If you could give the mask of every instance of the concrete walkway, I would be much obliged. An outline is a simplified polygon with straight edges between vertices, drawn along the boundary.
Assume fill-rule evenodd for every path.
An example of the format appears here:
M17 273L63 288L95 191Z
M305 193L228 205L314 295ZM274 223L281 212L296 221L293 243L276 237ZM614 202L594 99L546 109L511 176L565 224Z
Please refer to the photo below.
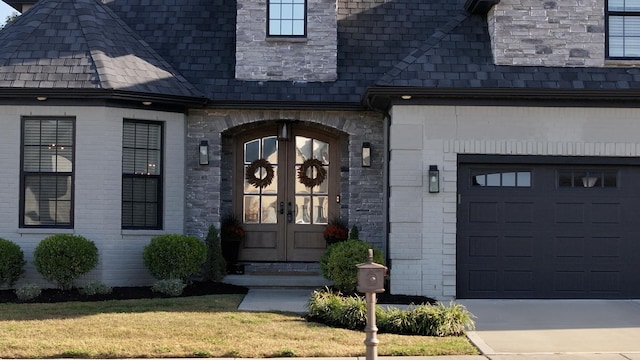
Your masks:
M476 317L476 330L468 333L468 337L484 355L472 356L418 357L400 357L396 360L476 360L480 359L507 360L640 360L640 300L459 300ZM305 289L252 288L238 308L244 311L276 311L306 313L306 305L312 290ZM361 358L341 358L336 360L365 360ZM393 357L382 357L387 360Z

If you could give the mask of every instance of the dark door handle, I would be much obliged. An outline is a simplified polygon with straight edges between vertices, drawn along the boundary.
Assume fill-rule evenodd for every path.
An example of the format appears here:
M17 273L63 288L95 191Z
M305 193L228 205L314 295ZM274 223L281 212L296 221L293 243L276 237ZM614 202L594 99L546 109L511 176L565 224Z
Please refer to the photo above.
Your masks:
M291 223L293 220L292 202L288 202L287 217L287 222Z
M280 205L279 212L281 215L284 214L284 202L280 202Z

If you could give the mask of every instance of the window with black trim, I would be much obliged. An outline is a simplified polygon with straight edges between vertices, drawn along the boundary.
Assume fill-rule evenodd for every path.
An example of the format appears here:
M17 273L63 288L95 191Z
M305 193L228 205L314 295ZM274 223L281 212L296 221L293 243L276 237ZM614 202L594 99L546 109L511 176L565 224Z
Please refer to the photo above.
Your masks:
M489 170L487 171L473 171L471 175L472 177L472 186L477 187L531 187L531 171L519 171L507 170L503 171L497 170Z
M20 227L73 228L73 186L75 122L74 118L24 117L22 123L21 142L22 140L21 172Z
M607 5L607 57L613 59L623 59L627 58L634 59L640 59L640 0L608 0Z
M570 170L558 170L558 188L616 188L618 184L618 172L614 170L607 171L583 169L574 169Z
M162 229L162 163L163 127L160 122L124 120L123 127L122 188L122 229Z
M268 0L268 5L267 10L268 14L267 31L268 36L289 36L302 37L306 36L306 23L307 19L306 12L306 0Z

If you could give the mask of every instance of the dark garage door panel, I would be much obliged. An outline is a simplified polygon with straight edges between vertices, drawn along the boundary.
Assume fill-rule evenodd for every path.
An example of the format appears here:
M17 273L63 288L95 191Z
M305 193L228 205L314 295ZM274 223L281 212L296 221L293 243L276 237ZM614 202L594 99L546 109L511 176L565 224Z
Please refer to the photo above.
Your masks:
M640 198L638 192L640 185L640 168L631 166L601 167L605 169L617 171L618 180L616 188L558 188L556 171L576 166L566 165L511 165L461 164L459 168L458 189L461 200L458 209L457 272L457 297L462 298L640 298L640 292L640 230ZM531 171L531 187L493 187L471 186L472 170L493 168L497 171L524 170ZM588 165L589 170L601 168Z

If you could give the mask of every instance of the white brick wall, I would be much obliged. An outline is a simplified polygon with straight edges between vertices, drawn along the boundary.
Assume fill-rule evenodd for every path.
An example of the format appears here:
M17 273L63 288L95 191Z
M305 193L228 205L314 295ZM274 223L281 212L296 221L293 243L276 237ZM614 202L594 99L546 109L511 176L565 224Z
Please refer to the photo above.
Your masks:
M18 284L25 282L35 282L44 287L53 286L41 278L32 264L32 254L39 241L54 233L71 233L83 236L95 242L99 250L99 266L80 281L99 280L112 285L130 285L149 284L152 279L142 264L141 251L152 236L162 233L183 233L184 215L184 114L124 109L92 107L66 107L62 108L45 106L29 107L6 106L0 108L0 164L4 170L0 175L3 190L0 194L0 237L10 240L21 246L28 263L25 274ZM19 229L20 169L20 132L21 116L70 116L76 118L75 168L74 228L62 230L44 229ZM160 121L165 124L164 190L165 214L163 231L121 231L122 123L124 118Z
M640 109L590 108L499 107L443 106L395 106L392 111L392 123L390 129L390 227L389 244L392 263L390 292L394 293L426 295L441 300L456 298L456 221L457 199L457 154L550 155L573 156L609 156L640 157ZM437 165L440 171L441 193L428 194L426 174L429 165ZM421 186L415 180L417 168L422 174ZM418 132L424 135L422 141L417 141L413 135ZM421 246L415 243L417 238L422 240ZM403 142L405 136L410 139ZM424 132L417 130L424 127Z

